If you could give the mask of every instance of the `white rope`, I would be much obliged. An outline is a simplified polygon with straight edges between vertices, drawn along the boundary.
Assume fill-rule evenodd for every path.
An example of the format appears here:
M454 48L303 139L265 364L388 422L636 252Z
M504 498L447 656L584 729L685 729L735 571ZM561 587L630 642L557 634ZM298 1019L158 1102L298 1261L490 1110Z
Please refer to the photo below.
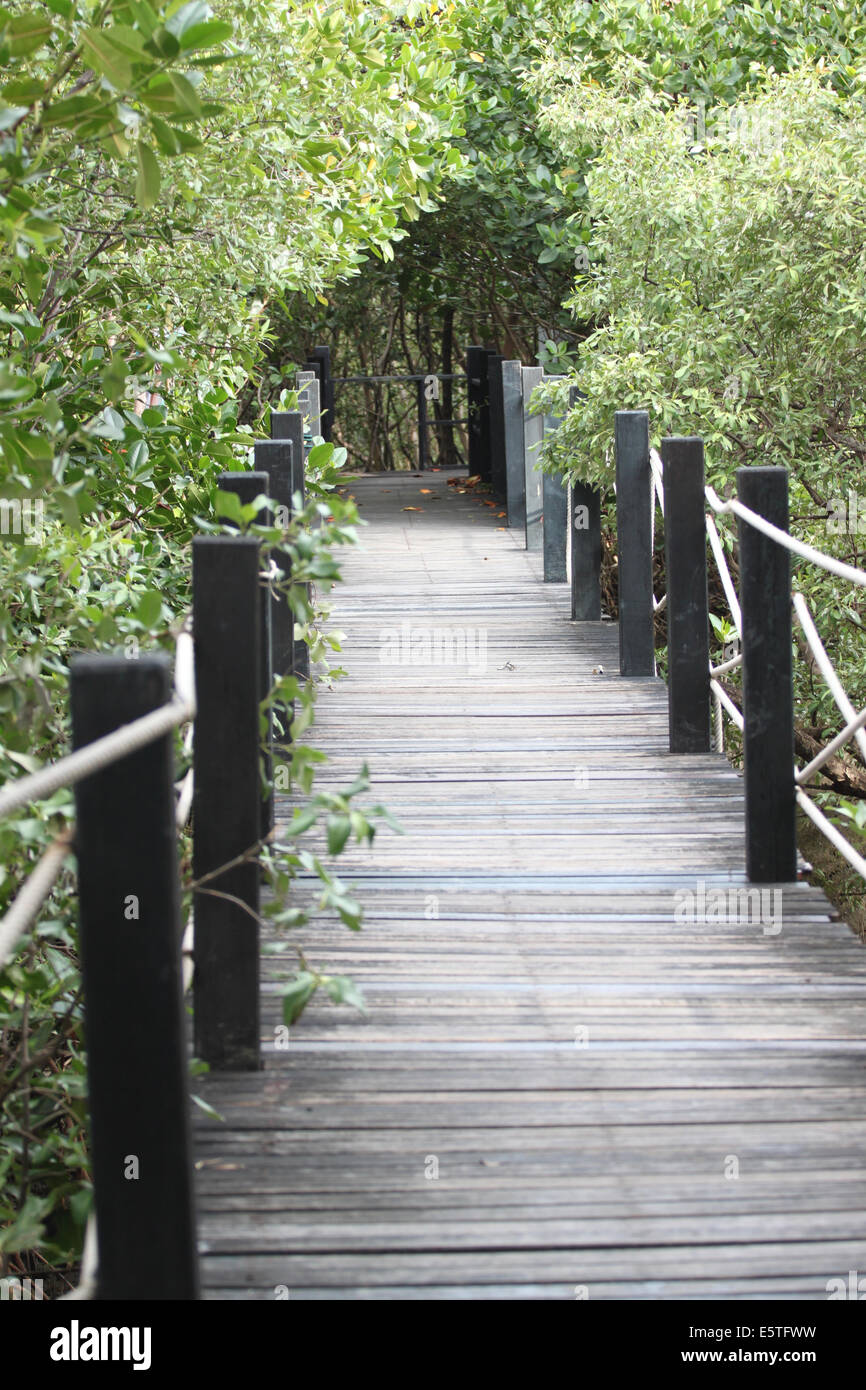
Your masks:
M663 477L663 465L659 453L653 448L651 448L649 457L654 489L663 517L665 511Z
M720 698L717 691L712 691L714 706L714 735L715 751L719 753L725 753L724 727L723 710Z
M711 678L710 683L711 689L728 712L729 716L742 733L744 730L744 721L743 716L730 699L724 689L715 679Z
M194 771L191 766L181 781L176 809L176 826L179 831L186 825L192 805L194 790Z
M655 595L652 596L653 607L655 614L665 609L667 601L667 593L664 593L660 599L656 600Z
M23 933L30 925L60 874L65 860L70 850L72 836L70 831L66 831L55 840L42 855L0 923L0 969L4 968L12 957L17 943Z
M801 770L795 771L795 781L799 784L806 784L811 777L817 771L860 729L866 724L866 707L835 737L807 766Z
M194 910L191 909L182 940L181 957L183 993L187 993L191 985L194 972Z
M711 676L718 676L723 674L742 665L742 653L739 653L729 660L715 667L710 664L710 672Z
M722 584L726 599L738 634L742 633L742 619L740 606L728 567L727 562L718 532L712 517L707 513L706 520L707 534Z
M167 704L117 729L47 767L7 785L0 793L0 817L50 795L62 787L72 785L152 742L172 729L194 717L194 705L174 698Z
M98 1269L98 1247L96 1235L96 1218L92 1212L86 1226L80 1283L75 1289L62 1296L58 1301L73 1301L92 1300L96 1298Z
M856 712L843 687L822 643L803 595L798 592L793 595L793 605L803 633L817 665L829 688L843 717L849 722L856 719ZM866 761L866 733L861 729L856 732L855 738L861 753Z
M711 487L706 487L706 498L716 513L730 513L736 515L790 551L829 571L862 587L866 587L866 572L827 555L793 537L787 532L777 527L735 499L723 503Z
M196 704L195 689L194 646L191 628L191 621L188 617L176 640L174 679L174 688L177 697L191 709L190 719L194 717Z
M866 880L866 861L849 843L802 790L797 786L796 791L797 802L817 827L861 876Z

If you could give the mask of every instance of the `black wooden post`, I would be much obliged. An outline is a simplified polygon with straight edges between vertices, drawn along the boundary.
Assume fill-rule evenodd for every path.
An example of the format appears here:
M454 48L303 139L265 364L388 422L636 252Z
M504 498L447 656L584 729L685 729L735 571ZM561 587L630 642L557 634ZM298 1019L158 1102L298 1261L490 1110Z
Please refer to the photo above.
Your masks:
M525 534L527 551L539 551L543 549L543 493L542 474L539 467L539 452L543 439L543 417L539 414L530 414L530 404L533 391L543 378L543 368L539 366L521 368L523 411L525 485Z
M483 394L480 417L481 423L481 446L482 480L488 484L492 482L491 424L490 407L490 375L492 362L497 355L495 349L489 347L484 349L484 357L482 366Z
M334 408L334 388L329 345L316 345L310 355L310 361L317 364L321 390L321 418L320 431L325 442L333 442Z
M270 705L262 716L265 725L263 759L263 775L266 793L261 802L260 839L270 834L274 824L273 776L273 720ZM236 493L242 505L250 505L256 497L269 492L269 477L265 471L221 473L218 477L218 486L223 491ZM264 596L260 608L261 635L260 648L260 673L259 700L264 701L270 693L273 682L272 630L271 626L272 605ZM268 524L269 516L260 514L261 524Z
M750 881L762 883L794 882L797 868L794 763L790 552L740 518L738 524L741 584L744 720L744 747L747 873ZM738 500L779 528L788 531L788 473L782 467L754 467L737 469Z
M502 363L504 444L505 464L507 522L508 527L526 528L526 496L523 409L522 374L521 364L516 359Z
M573 481L570 490L570 510L569 523L571 542L571 616L574 621L601 621L601 595L600 580L601 558L601 497L600 490L582 482ZM584 394L576 387L571 387L569 398L570 409Z
M489 423L490 460L491 464L491 484L494 495L504 502L507 494L506 477L504 400L504 357L498 354L492 354L488 360Z
M259 1068L259 868L254 858L216 872L251 849L259 841L261 810L259 703L262 589L259 578L260 546L254 537L201 536L193 539L193 621L198 712L194 745L194 878L213 875L195 893L195 1054L216 1069L250 1070Z
M470 474L479 476L484 480L489 480L489 435L487 362L488 354L486 348L476 345L468 348L466 354L466 368L468 383L468 463Z
M198 1285L181 959L181 930L175 824L173 733L169 733L80 782L75 788L81 961L84 987L91 1145L99 1258L98 1299L197 1299ZM73 658L69 669L73 743L76 749L167 703L171 694L171 665L163 653L131 659L89 655Z
M305 484L304 465L305 461L303 417L301 411L283 412L271 411L271 432L273 440L286 440L292 443L292 497L298 495L302 507L305 499ZM293 670L299 678L309 677L309 650L305 642L298 638L293 647Z
M425 389L425 380L422 378L416 381L417 417L418 449L418 471L426 471L428 464L428 434L427 403Z
M661 440L665 505L665 535L667 594L669 728L671 753L702 753L710 750L710 711L708 614L703 441L697 437L674 437Z
M652 486L649 456L649 413L640 409L615 412L615 436L617 503L618 589L620 662L620 675L640 677L655 675L652 570Z
M255 442L254 451L256 471L267 475L269 495L272 501L275 524L285 528L292 516L292 500L293 446L289 440L263 440ZM284 676L292 673L294 619L285 594L273 593L271 605L271 625L272 665L274 676ZM287 551L276 549L273 553L274 560L288 579L291 573L291 560Z
M545 582L567 582L567 569L568 521L568 488L562 476L545 472L542 477L543 551L543 573ZM545 414L543 418L543 435L551 433L561 425L562 417ZM550 381L558 379L551 376Z
M300 411L272 411L270 419L272 440L290 442L292 446L292 470L291 497L298 492L303 503L305 492L304 469L304 439L303 416Z
M601 558L601 510L599 489L581 482L573 482L571 488L571 538L572 552L571 595L571 618L580 621L601 621L601 595L600 580Z

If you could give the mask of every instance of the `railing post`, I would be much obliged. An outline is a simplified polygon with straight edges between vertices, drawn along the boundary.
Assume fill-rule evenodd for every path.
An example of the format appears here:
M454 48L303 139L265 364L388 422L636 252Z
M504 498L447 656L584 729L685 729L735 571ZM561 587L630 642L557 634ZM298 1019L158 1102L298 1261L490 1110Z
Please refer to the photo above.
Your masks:
M422 472L427 470L428 464L428 433L427 404L425 392L425 382L422 378L416 382L417 418L418 448L418 469Z
M264 839L271 833L274 823L273 776L273 721L270 705L262 716L265 724L263 763L263 774L267 793L261 801L260 838ZM250 505L256 497L269 492L269 476L265 471L221 473L218 477L218 486L222 491L235 493L242 505ZM270 693L273 682L273 666L271 621L272 605L264 596L260 608L261 639L260 644L260 671L259 700L264 701Z
M545 582L567 582L568 512L568 488L562 476L543 472L542 479L543 572ZM543 436L560 427L563 417L544 414L542 419ZM559 379L551 376L548 380L553 381Z
M260 873L254 857L217 872L251 850L259 841L261 812L259 694L261 659L261 622L260 545L254 537L202 536L193 538L193 622L198 713L194 746L194 880L208 879L195 893L195 1054L216 1069L250 1070L259 1068L259 935Z
M490 480L488 375L488 350L478 345L467 348L466 356L466 369L468 384L468 431L469 453L468 464L471 475L477 475L484 481Z
M321 395L321 407L320 430L325 443L333 441L334 410L334 387L331 368L330 347L326 345L316 345L310 355L310 361L318 364Z
M84 987L91 1146L99 1256L98 1299L197 1299L198 1284L181 958L181 931L175 821L173 734L168 734L85 779L75 787L81 961ZM163 653L129 659L90 655L74 657L69 668L73 743L75 750L168 702L171 695L171 666Z
M708 614L703 440L697 437L674 437L661 440L665 505L665 531L667 602L669 715L670 749L671 753L701 753L710 751L710 708Z
M303 371L297 373L297 386L300 411L306 427L304 431L304 460L312 447L312 439L321 434L321 398L319 377L316 371ZM309 445L306 437L309 430L310 440Z
M644 409L615 412L616 488L620 672L621 676L655 676L652 569L652 515L653 499L649 452L649 415Z
M524 445L522 374L521 363L515 359L502 362L504 451L507 522L508 527L526 529L526 491Z
M543 547L543 516L542 475L539 465L539 452L543 437L543 417L539 414L529 415L529 406L532 393L543 377L543 368L539 366L522 367L523 427L524 431L525 489L525 526L527 551L540 551Z
M292 475L291 496L299 495L302 507L305 499L305 458L303 417L301 411L281 412L271 411L271 432L273 440L288 441L292 444ZM305 642L299 638L296 642L293 636L293 670L298 677L305 678L309 676L309 651ZM292 623L292 633L294 633L294 623Z
M491 473L491 484L494 496L500 500L505 502L507 489L506 478L504 402L504 357L498 354L491 354L488 359L489 421L489 438Z
M750 525L741 518L738 523L742 615L746 842L747 875L751 882L780 883L795 881L797 868L792 651L790 554L785 548ZM779 528L788 531L788 470L770 466L737 469L739 501Z
M601 621L601 494L599 489L579 481L572 481L569 495L570 504L569 525L571 564L571 618L578 621ZM576 386L570 389L569 404L572 408L584 395Z
M256 472L267 474L268 490L274 508L276 525L284 526L292 517L293 445L289 440L258 440L254 447L254 459ZM271 603L271 652L273 673L278 677L290 675L292 671L294 618L285 594L273 593ZM273 557L287 579L291 576L291 558L284 549L275 549Z

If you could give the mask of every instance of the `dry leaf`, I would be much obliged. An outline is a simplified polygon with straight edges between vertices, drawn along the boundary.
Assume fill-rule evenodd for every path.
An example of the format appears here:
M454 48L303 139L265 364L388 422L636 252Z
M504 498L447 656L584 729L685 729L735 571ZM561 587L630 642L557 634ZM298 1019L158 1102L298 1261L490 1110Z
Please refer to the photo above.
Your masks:
M430 495L432 492L432 490L427 488L423 488L418 491L422 494Z
M421 512L424 510L421 507L407 506L401 509L402 511Z

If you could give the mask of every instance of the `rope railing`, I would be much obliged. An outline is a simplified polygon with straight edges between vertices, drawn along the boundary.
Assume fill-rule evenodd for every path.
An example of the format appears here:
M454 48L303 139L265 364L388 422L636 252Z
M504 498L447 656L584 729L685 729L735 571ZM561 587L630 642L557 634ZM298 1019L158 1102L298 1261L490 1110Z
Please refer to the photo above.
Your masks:
M44 798L64 787L69 787L161 737L171 729L193 720L195 715L195 687L193 645L187 619L176 640L175 657L175 682L172 700L160 709L122 726L112 733L36 772L15 780L0 792L0 818ZM35 921L40 909L52 890L74 845L74 826L69 826L44 852L0 922L0 970L8 963L22 937ZM178 801L179 826L183 825L188 817L192 795L191 772L184 780Z
M734 498L723 503L710 486L705 489L707 499L714 511L719 514L727 513L735 515L745 521L786 549L830 572L862 587L866 587L866 572L858 568L838 560L795 538L788 532L774 525Z
M866 709L857 714L824 647L802 592L791 594L793 609L817 671L823 678L846 723L843 729L801 770L794 763L793 780L796 801L820 831L861 875L866 879L866 859L856 851L803 790L832 757L853 738L866 763ZM743 633L743 613L713 514L731 514L790 553L860 587L866 587L866 573L795 538L790 533L738 499L722 500L711 486L704 486L706 536L731 616L734 635L741 641ZM744 735L747 720L718 678L743 666L743 653L739 652L717 664L709 663L709 688L714 707L715 749L724 752L724 714ZM664 461L656 449L649 448L649 471L654 510L656 501L663 515L665 510ZM667 593L658 601L653 593L652 608L656 614L668 599Z
M17 779L0 791L0 818L51 795L59 789L71 786L123 757L146 746L174 728L184 724L195 717L194 675L192 669L192 638L188 632L182 631L177 640L177 661L174 696L168 704L124 726L36 772ZM190 652L185 655L187 643Z

